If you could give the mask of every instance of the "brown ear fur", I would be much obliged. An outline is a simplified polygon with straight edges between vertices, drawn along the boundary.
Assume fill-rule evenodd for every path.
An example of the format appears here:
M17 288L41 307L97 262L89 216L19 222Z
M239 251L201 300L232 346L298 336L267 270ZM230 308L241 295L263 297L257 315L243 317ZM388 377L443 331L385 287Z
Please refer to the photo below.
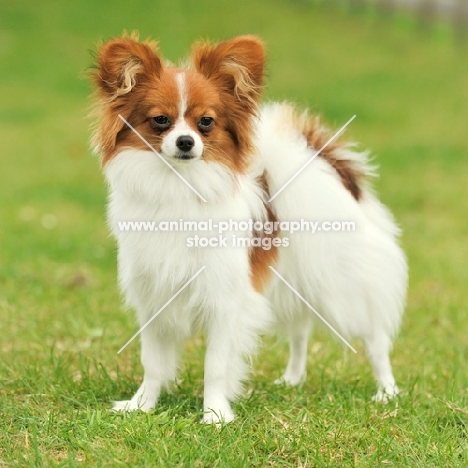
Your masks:
M95 119L95 129L92 142L101 154L103 165L109 159L113 151L118 133L126 126L117 115L121 114L127 119L133 108L130 101L126 98L133 90L146 81L159 77L163 68L162 62L157 53L157 43L150 41L139 42L137 33L133 33L129 36L125 34L120 38L115 38L104 44L98 49L96 56L97 63L96 68L91 74L91 78L97 88L95 95L97 99L91 114Z
M197 43L194 48L193 62L197 71L214 82L225 91L233 95L250 111L256 109L262 91L265 60L265 53L263 43L257 38L253 36L241 36L213 45Z
M221 98L225 107L226 129L230 134L236 146L239 161L247 161L252 153L253 147L252 137L253 133L253 121L251 117L257 114L263 85L265 58L265 52L263 44L259 39L253 36L242 36L213 45L199 43L194 45L192 58L195 69L216 86L221 92Z
M134 32L132 35L114 39L101 46L97 54L97 69L93 75L93 80L97 88L106 96L111 99L114 99L121 95L129 93L136 85L140 77L145 76L159 76L162 69L162 64L161 60L157 54L157 43L149 41L138 42L138 37Z

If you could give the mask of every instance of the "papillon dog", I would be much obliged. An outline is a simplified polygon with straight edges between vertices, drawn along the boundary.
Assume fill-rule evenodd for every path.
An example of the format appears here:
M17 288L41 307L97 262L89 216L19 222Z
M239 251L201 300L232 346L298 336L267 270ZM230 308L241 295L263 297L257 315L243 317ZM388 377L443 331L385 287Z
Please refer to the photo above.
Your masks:
M111 40L99 46L92 78L95 88L95 124L93 144L100 157L109 189L108 222L118 245L118 278L128 306L136 310L141 331L141 361L145 372L141 385L131 400L114 402L115 411L150 410L156 406L162 389L176 379L179 355L187 338L201 329L206 335L206 352L204 366L204 423L229 422L235 417L230 403L240 395L259 336L275 327L290 341L290 357L283 377L277 380L294 386L305 378L308 337L314 323L323 321L344 339L362 339L378 385L376 400L386 400L399 393L388 356L403 313L407 281L407 263L397 240L399 232L391 214L378 200L367 182L372 172L365 153L356 152L351 145L335 141L320 120L283 103L260 104L264 83L265 49L261 40L253 36L242 36L214 44L195 42L190 60L177 67L162 60L156 42L139 40L135 33ZM283 227L299 223L317 222L319 226L313 234L306 228L293 233ZM122 229L127 222L152 222L156 229ZM325 229L345 221L352 222L356 229L344 231ZM184 226L187 221L192 230L161 228L169 225ZM230 229L219 236L219 226L229 223Z

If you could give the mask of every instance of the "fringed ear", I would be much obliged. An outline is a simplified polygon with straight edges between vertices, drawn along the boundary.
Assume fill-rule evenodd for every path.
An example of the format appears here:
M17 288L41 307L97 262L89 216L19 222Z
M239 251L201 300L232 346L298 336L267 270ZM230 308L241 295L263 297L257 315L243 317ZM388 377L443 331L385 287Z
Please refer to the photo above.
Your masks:
M134 105L128 97L132 91L136 91L141 87L143 94L145 90L143 85L159 78L163 70L162 61L157 53L157 43L150 41L139 42L137 33L121 37L113 39L99 47L96 56L96 67L91 73L91 79L96 87L96 91L94 95L95 102L91 115L94 119L95 131L91 142L101 156L103 165L112 156L115 146L118 133L126 126L117 115L122 114L127 119L133 110Z
M138 84L140 78L147 77L158 77L162 69L162 62L157 53L157 43L150 41L139 42L137 34L134 33L129 36L124 35L123 37L114 39L102 45L97 52L97 69L93 74L93 81L100 92L109 99L112 100L128 93Z
M213 45L197 43L193 49L193 62L196 70L208 79L214 81L216 85L232 95L250 111L255 111L260 98L263 85L265 58L265 52L263 44L259 39L253 36L240 36L233 39Z

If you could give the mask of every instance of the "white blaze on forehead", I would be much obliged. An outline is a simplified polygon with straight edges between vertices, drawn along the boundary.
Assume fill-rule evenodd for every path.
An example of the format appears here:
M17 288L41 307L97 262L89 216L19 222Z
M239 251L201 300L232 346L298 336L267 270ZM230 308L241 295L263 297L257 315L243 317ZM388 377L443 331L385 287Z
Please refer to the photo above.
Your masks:
M177 141L180 136L191 136L194 141L194 145L190 152L195 158L199 158L203 156L203 152L204 146L200 136L189 124L184 118L187 110L187 106L188 98L186 84L186 75L183 71L176 74L176 81L179 92L180 99L179 104L179 113L173 127L172 128L163 139L161 150L163 154L169 157L173 157L181 152L177 146Z
M179 120L183 119L187 109L187 95L186 90L185 73L181 72L176 74L176 78L179 91L180 98L179 107Z

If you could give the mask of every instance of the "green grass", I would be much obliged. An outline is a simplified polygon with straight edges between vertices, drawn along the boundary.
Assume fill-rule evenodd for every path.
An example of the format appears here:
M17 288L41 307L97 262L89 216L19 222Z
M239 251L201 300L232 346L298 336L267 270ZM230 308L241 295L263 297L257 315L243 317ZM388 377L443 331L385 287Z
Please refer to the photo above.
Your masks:
M128 1L76 2L18 0L0 5L0 162L0 328L2 357L0 363L0 466L165 466L222 467L247 466L468 467L468 316L467 312L468 204L468 141L466 135L468 84L467 52L453 46L450 32L443 25L430 34L418 31L410 18L398 15L389 23L374 13L319 6L303 1ZM124 311L116 284L115 245L105 226L105 188L98 165L88 150L87 97L90 85L80 77L93 60L88 51L101 39L120 34L124 30L139 29L142 35L160 39L163 53L173 61L188 52L191 42L200 37L219 39L242 33L261 34L269 49L267 98L292 100L322 113L331 125L342 125L352 114L358 114L347 134L372 149L382 177L375 182L384 202L390 206L404 230L403 243L409 259L411 275L407 312L393 356L396 377L403 391L402 397L386 406L370 403L374 383L361 346L356 357L325 333L318 333L310 345L307 382L299 389L277 388L272 382L280 374L286 359L286 346L269 337L255 363L255 372L248 386L248 396L236 405L237 421L219 430L197 424L201 416L203 342L199 337L188 343L180 382L152 414L111 415L109 401L132 395L142 375L136 342L121 355L115 353L137 328L132 315Z

